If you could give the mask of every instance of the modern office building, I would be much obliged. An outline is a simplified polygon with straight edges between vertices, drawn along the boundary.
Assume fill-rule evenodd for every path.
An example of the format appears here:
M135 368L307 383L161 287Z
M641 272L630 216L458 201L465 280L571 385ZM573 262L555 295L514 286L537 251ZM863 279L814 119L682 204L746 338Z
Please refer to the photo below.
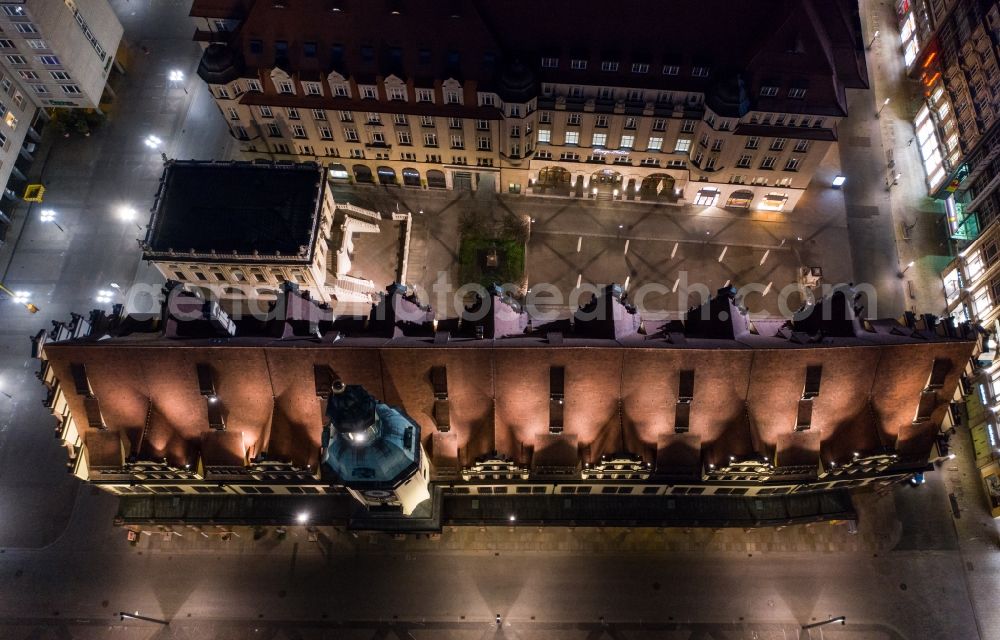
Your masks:
M17 77L29 88L28 96L39 107L76 107L95 108L100 104L123 32L123 28L107 0L22 0L22 2L0 2L0 28L4 32L0 44L0 64Z
M468 0L381 0L374 2L331 0L302 3L244 0L195 0L191 12L197 23L195 39L206 45L199 71L245 152L272 158L306 158L324 162L338 179L416 188L492 189L504 192L655 201L790 211L808 186L820 161L837 141L839 121L847 114L847 90L868 87L857 5L847 1L736 3L714 0L627 4L612 12L598 2L558 2L542 13L532 1L485 3ZM668 38L649 25L673 25Z
M856 314L853 291L842 288L797 319L750 320L733 290L725 289L678 320L644 320L615 285L562 320L534 320L513 300L493 290L457 318L439 320L402 287L391 285L367 317L339 317L286 284L267 318L230 316L176 283L168 283L163 314L153 319L94 313L38 334L34 343L58 436L68 451L71 473L122 496L170 494L176 496L349 494L369 508L422 514L430 492L477 496L565 495L660 497L684 495L758 497L813 493L903 479L939 459L939 430L978 335L970 326L928 316L872 321Z
M1000 215L1000 94L1000 3L995 0L898 0L897 7L908 75L922 84L925 101L917 111L914 126L930 194L946 201L950 233L958 240L970 240Z
M40 141L40 132L48 118L46 108L95 108L100 104L122 35L124 30L107 0L22 0L0 2L0 152L0 184L5 185L0 204L0 245L4 241L16 203L23 195L35 147Z

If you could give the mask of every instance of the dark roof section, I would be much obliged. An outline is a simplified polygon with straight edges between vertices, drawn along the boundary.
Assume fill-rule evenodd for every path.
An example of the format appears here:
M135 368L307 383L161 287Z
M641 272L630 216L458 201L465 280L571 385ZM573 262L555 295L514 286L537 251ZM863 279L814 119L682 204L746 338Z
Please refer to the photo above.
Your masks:
M166 164L153 209L153 213L144 248L144 259L164 258L181 262L186 258L231 260L234 255L254 255L260 259L280 257L285 261L296 258L307 261L312 257L313 241L317 233L325 183L324 170L313 163L286 164L233 162L171 161Z
M729 115L750 109L823 115L846 113L845 88L868 88L868 79L857 3L850 0L758 0L750 3L727 0L675 0L667 3L624 0L609 12L605 3L594 0L550 0L540 12L537 0L507 0L500 2L414 0L398 3L352 0L282 3L260 0L252 4L231 45L243 55L250 73L262 77L277 65L293 74L338 71L348 78L372 80L392 74L424 86L427 78L468 80L479 90L498 90L505 100L516 101L538 94L539 82L706 92L708 103ZM210 15L219 0L195 0L191 15ZM761 86L776 86L783 89L777 97L760 97ZM808 89L804 98L789 98L786 92L789 87ZM678 65L678 75L663 75L663 65ZM555 67L541 67L542 56L559 60ZM571 69L570 59L587 61L586 69ZM601 70L603 61L619 63L615 71ZM708 76L693 75L693 67L708 67ZM712 38L706 38L699 27L711 23ZM667 38L659 25L672 25Z

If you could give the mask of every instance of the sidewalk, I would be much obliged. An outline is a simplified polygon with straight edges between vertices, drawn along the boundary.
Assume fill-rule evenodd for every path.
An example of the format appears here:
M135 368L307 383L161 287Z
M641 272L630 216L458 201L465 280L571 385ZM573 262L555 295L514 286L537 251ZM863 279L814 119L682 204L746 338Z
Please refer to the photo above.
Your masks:
M849 524L844 521L752 529L583 527L485 526L445 527L441 534L411 534L353 533L330 527L286 527L284 536L276 526L258 529L258 540L252 527L173 526L129 527L143 532L135 545L140 551L156 553L260 554L278 551L279 547L296 546L302 553L317 553L332 556L398 553L459 553L484 554L505 552L580 555L612 555L662 553L731 553L746 554L776 552L840 553L877 553L890 551L900 538L900 524L896 518L893 496L864 492L853 496L859 516L858 532L851 535ZM127 531L123 528L114 531L111 543L126 544ZM228 541L221 538L226 530L234 533Z

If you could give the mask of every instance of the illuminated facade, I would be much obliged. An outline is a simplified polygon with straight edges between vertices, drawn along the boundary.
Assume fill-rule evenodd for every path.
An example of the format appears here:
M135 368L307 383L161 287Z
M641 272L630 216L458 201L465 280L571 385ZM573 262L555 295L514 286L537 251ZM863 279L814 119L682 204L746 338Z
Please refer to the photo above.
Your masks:
M907 73L923 85L924 100L914 119L916 139L924 167L929 194L946 200L950 233L958 240L970 240L1000 215L1000 108L1000 2L969 0L898 0L897 7Z
M749 319L732 290L723 290L680 320L643 320L615 286L563 320L534 322L514 301L493 292L458 318L438 320L400 286L389 287L368 318L337 317L287 284L268 319L229 317L180 286L170 287L162 316L154 321L95 313L36 336L35 350L72 473L118 495L256 495L351 494L368 508L418 513L432 491L471 495L537 494L761 496L806 493L898 480L926 468L938 455L935 442L977 335L968 327L929 316L873 321L856 316L850 290L840 290L798 320Z
M535 3L410 2L382 3L322 2L282 5L255 0L195 1L191 14L197 23L196 39L206 45L199 71L243 150L259 157L314 159L330 167L334 179L415 188L479 189L569 197L637 200L778 211L792 210L838 135L837 124L846 115L847 89L868 87L856 5L846 2L767 3L767 9L717 1L647 5L608 14L602 4L584 2L539 17ZM714 9L726 13L730 30L705 39L696 29L675 31L670 42L636 40L649 24L698 24L708 22ZM605 28L593 34L583 22L600 13Z

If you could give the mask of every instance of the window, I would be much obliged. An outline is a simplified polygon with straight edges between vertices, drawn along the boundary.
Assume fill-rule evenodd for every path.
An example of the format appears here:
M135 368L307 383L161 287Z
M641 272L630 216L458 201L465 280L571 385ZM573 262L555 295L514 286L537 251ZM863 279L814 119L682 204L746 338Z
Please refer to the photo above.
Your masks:
M358 133L356 129L352 127L344 127L344 134L345 140L351 142L355 142L359 141Z
M653 120L652 127L652 131L665 131L666 127L666 119L658 118Z
M393 115L393 125L404 126L408 125L407 116L404 114L397 114L399 113Z
M577 113L570 113L567 118L567 125L579 125L581 121L581 116Z
M462 119L452 117L448 119L449 128L460 129L462 128Z
M580 86L570 86L569 93L570 97L579 98L583 98L583 88Z
M484 136L479 136L477 139L477 149L480 150L487 151L491 149L491 138Z
M433 90L429 89L417 89L416 92L418 102L433 102Z
M538 143L549 143L551 140L551 131L548 129L538 129Z
M716 170L717 156L710 156L706 162L705 167L706 170Z
M800 166L801 160L800 158L789 158L786 163L784 170L787 171L797 171L799 166Z
M321 95L321 87L319 83L313 82L308 82L304 84L305 91L307 95Z
M647 145L647 149L651 151L660 151L662 148L664 138L661 137L650 137Z
M327 119L325 111L321 109L311 109L311 113L314 120L324 121Z
M0 48L7 49L11 49L15 48L14 42L8 39L0 39Z
M29 48L38 50L39 49L44 49L48 48L48 47L45 41L40 39L27 39L26 41L29 47Z
M361 94L362 99L376 99L377 95L376 88L373 86L360 86Z
M618 71L619 67L619 63L614 61L602 61L601 66L601 70L607 72L614 72Z
M634 102L642 101L643 97L642 91L637 89L632 89L628 91L627 100Z
M551 123L551 113L546 111L538 112L538 123L543 124Z
M368 112L366 122L371 125L382 125L381 118L381 114L374 112Z
M484 106L495 106L495 96L492 94L480 94L480 104Z
M437 137L436 133L425 133L423 136L424 145L430 147L437 147Z
M460 104L460 97L459 92L455 91L447 91L445 94L445 100L447 104Z
M578 131L567 131L565 134L565 144L578 144L580 135Z
M336 97L349 97L349 93L348 86L343 83L339 83L332 86L333 92Z
M29 80L38 80L39 78L38 74L33 71L18 71L19 75L22 79ZM64 72L51 72L53 79L70 79L68 78L55 78L55 73L66 73Z
M797 140L794 149L795 152L807 152L809 148L809 141L805 140Z
M771 141L770 150L775 151L781 151L784 147L787 141L785 138L776 138Z
M37 29L32 23L26 22L24 23L14 23L15 30L20 33L37 33Z
M263 42L259 39L251 39L249 42L249 49L251 54L259 54L263 52Z
M676 142L674 152L683 152L685 153L689 151L691 146L691 139L687 138L679 138Z
M476 121L476 129L478 130L485 131L489 130L489 121L480 119Z
M297 109L290 107L286 109L288 119L295 120L299 120L300 118L299 114Z
M34 92L38 94L47 94L48 90L46 86L37 84L35 84L30 86Z
M680 67L676 65L664 65L662 71L663 75L674 76L679 75Z
M713 152L720 152L723 147L724 141L721 137L713 140L711 148Z
M694 130L696 125L696 121L692 120L682 120L681 131L683 133L692 133Z
M756 136L748 137L744 148L751 149L757 149L759 146L760 138Z
M464 149L464 141L462 135L451 135L451 148L456 149Z
M7 55L6 58L9 63L13 65L22 65L26 64L26 60L24 56L18 55Z
M748 154L741 154L735 167L742 168L750 168L752 160L752 156Z
M237 109L231 107L228 109L229 117L232 120L237 120L237 122L240 118Z
M592 139L592 146L605 146L607 138L607 134L603 133L594 133Z
M388 92L390 100L399 101L406 101L406 96L405 89L401 87L391 87Z
M709 77L709 67L705 66L696 66L692 68L692 77Z
M296 124L292 126L293 136L297 138L306 138L306 133L305 129L301 124Z
M710 139L709 135L706 133L701 136L699 140L699 144L703 147L708 147Z
M608 125L608 117L605 115L597 115L595 121L595 127L602 128L606 128Z
M227 99L230 97L227 88L221 85L218 89L218 97L223 99Z
M433 116L429 116L423 115L425 116L420 116L420 120L421 126L428 127L434 127L434 121Z
M776 158L772 156L765 156L762 161L760 168L763 169L773 169L776 161Z
M411 135L409 131L397 131L397 137L399 144L407 146L412 144Z
M771 97L778 95L778 87L772 86L762 86L760 92L760 96Z
M317 128L321 139L326 140L333 140L332 132L330 128L326 126L321 126Z
M598 98L604 100L613 100L613 89L606 87L602 87L598 89Z
M559 63L558 58L550 57L543 57L540 65L544 68L557 68Z
M625 149L629 149L633 148L635 139L635 135L622 135L620 144L620 148Z
M624 125L624 129L629 130L633 130L637 128L637 118L633 117L626 117Z
M248 90L251 91L262 92L262 86L259 80L249 79L247 82Z
M23 16L23 6L11 4L3 4L3 10L4 14L8 16Z
M281 133L279 128L275 123L271 123L267 125L269 135L272 137L280 137Z
M515 138L520 137L520 126L516 125L512 125L510 128L510 136Z
M572 59L571 62L571 69L576 70L585 70L587 67L587 61L580 59Z
M279 93L284 94L294 94L293 84L289 81L280 81L278 87Z
M790 98L801 99L805 97L806 93L806 89L800 88L790 88L788 91L788 97Z
M384 133L380 131L370 131L369 134L370 139L370 143L376 145L384 145L385 141Z
M765 177L757 176L752 179L751 184L758 186L767 186L769 180Z
M272 111L270 107L266 105L259 106L259 110L261 117L268 118L274 117Z
M353 116L352 112L348 111L339 111L338 113L340 122L353 122Z

